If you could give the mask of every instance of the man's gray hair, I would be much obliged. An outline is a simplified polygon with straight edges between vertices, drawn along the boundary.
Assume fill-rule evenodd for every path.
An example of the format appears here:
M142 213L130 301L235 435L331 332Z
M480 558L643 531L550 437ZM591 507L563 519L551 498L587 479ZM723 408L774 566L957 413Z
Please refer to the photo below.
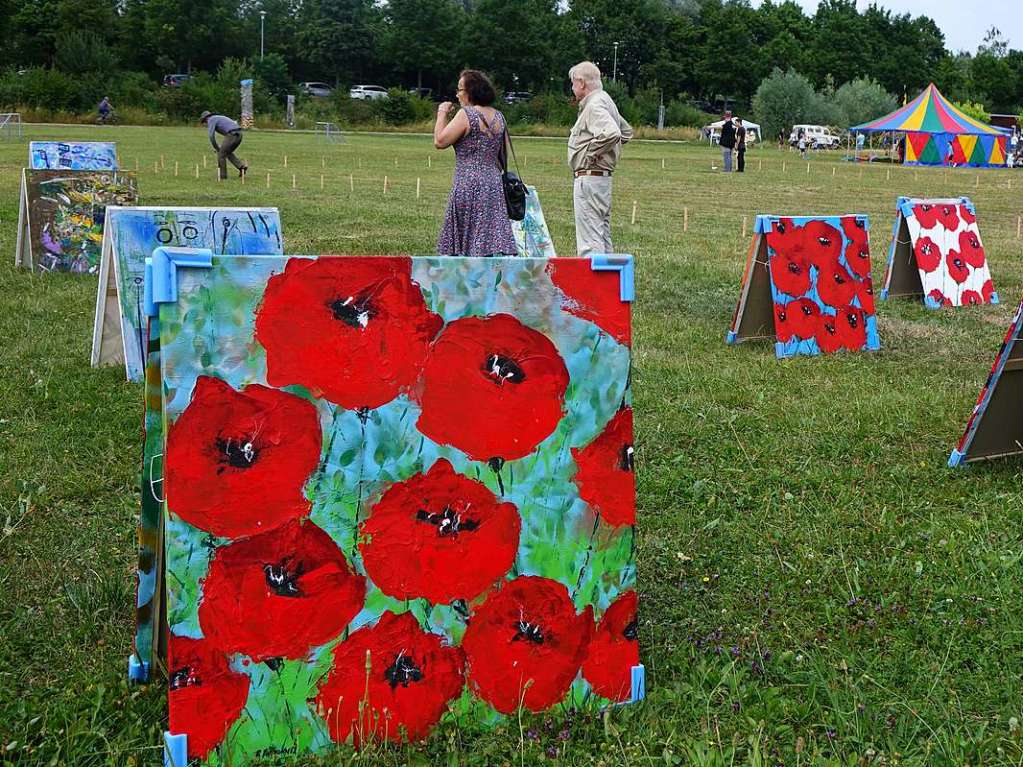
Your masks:
M569 71L569 76L570 80L579 80L586 84L590 89L597 90L602 88L601 75L599 68L593 63L589 61L583 61L572 67Z

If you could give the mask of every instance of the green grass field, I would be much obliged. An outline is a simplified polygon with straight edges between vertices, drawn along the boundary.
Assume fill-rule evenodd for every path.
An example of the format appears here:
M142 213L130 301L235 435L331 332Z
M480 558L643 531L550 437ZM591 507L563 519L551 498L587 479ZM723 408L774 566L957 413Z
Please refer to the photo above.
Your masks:
M308 765L531 765L550 760L569 765L978 765L1023 763L1023 497L1019 459L953 471L945 468L1023 289L1023 264L1016 230L1023 176L1008 171L918 170L845 164L838 155L814 157L809 167L794 154L755 148L744 176L712 173L719 152L697 144L637 143L628 146L615 181L613 232L618 250L635 254L638 266L635 335L641 642L648 671L648 700L598 719L578 715L526 716L491 734L467 733L447 724L426 745L333 753ZM0 541L0 765L156 765L166 711L162 686L128 687L125 672L132 628L142 386L124 383L122 370L88 367L96 278L29 275L12 267L21 169L28 154L25 143L0 143ZM896 196L972 196L1002 305L935 312L908 301L878 302L881 352L777 361L769 344L724 345L748 245L741 228L757 214L869 213L876 287L881 286ZM432 253L454 165L452 152L435 152L428 136L351 136L346 144L328 145L309 135L249 134L239 153L252 165L248 182L218 183L204 129L29 127L27 138L116 139L124 168L138 167L144 205L274 205L280 207L288 253ZM563 140L522 140L517 143L524 179L537 186L559 254L574 255L571 189Z

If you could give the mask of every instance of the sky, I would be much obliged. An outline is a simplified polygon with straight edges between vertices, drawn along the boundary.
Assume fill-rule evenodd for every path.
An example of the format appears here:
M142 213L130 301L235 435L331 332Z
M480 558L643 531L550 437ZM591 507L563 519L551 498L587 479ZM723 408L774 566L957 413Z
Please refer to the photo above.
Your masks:
M862 11L873 2L896 13L908 13L913 16L926 15L932 18L943 31L947 48L953 52L963 50L974 52L982 41L986 30L992 25L997 26L1008 41L1010 48L1023 49L1023 17L1020 0L857 0L857 7ZM815 12L818 4L817 0L797 0L810 15Z

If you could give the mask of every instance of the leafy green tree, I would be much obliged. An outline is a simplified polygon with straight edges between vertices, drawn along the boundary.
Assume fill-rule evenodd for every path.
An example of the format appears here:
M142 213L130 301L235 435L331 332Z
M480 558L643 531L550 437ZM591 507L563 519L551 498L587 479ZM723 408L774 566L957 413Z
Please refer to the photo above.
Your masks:
M761 82L753 98L752 107L757 120L761 124L764 136L774 136L780 131L787 131L795 124L810 122L819 106L813 86L807 78L791 69L785 72L777 68Z
M603 73L610 78L615 74L615 42L617 42L617 77L633 88L639 85L641 71L645 63L657 61L665 47L665 31L668 25L671 12L664 0L573 0L569 14L582 34L586 57L598 65Z
M956 107L967 115L982 122L988 123L991 116L982 103L976 102L962 101L964 102L953 102Z
M311 79L329 78L340 84L350 84L364 79L375 72L377 65L375 55L381 32L381 12L372 0L309 0L302 9L298 33L302 48L302 60L311 69L317 70L318 74L310 75Z
M840 124L844 126L854 126L883 116L895 110L898 104L896 98L885 90L881 85L871 78L858 78L840 86L835 93L833 101L841 116Z
M383 49L395 70L402 75L413 74L417 87L423 87L424 80L438 91L452 82L458 66L458 52L451 42L460 39L466 18L465 9L454 0L389 0L384 13Z

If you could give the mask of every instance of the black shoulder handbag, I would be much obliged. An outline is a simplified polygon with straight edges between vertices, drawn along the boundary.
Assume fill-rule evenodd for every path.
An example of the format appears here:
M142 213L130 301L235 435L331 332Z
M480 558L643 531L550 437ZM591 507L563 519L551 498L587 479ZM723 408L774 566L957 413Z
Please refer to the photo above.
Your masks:
M514 221L521 221L525 218L528 189L517 173L508 170L507 155L507 147L511 145L513 158L517 169L518 165L510 135L507 130L506 120L502 137L502 141L499 156L502 172L502 180L508 218ZM490 130L490 126L480 114L481 118Z

